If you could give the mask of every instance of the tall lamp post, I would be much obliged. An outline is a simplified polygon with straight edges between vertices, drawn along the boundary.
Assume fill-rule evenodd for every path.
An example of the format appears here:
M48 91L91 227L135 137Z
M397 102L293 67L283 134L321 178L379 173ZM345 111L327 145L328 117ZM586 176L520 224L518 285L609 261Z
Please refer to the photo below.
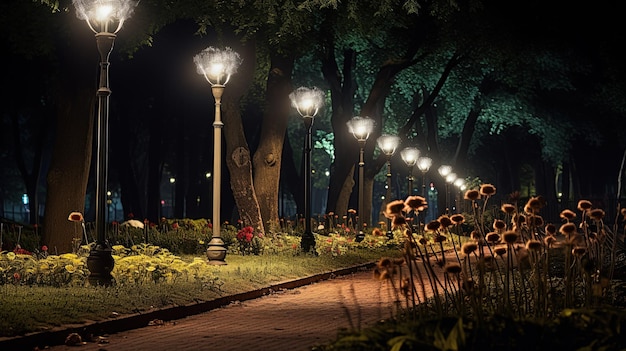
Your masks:
M225 86L228 82L232 74L236 73L242 61L241 57L230 48L220 49L213 47L209 47L194 56L193 60L196 65L197 73L205 77L211 86L212 94L215 100L215 118L213 124L214 133L213 176L213 213L212 228L213 232L212 237L208 244L207 255L210 264L219 265L225 265L226 248L220 231L221 219L220 209L221 195L221 132L224 125L221 119L221 100Z
M391 166L391 157L395 152L400 142L400 137L391 135L382 135L377 139L377 143L379 147L386 156L387 165L386 182L386 203L389 203L392 195ZM391 230L391 219L387 218L387 237L393 238L393 234Z
M422 173L422 194L421 192L422 197L425 197L425 175L429 170L432 165L432 159L424 156L425 157L419 157L417 161L417 164L418 168Z
M355 240L358 242L364 240L363 223L364 197L363 192L364 164L364 147L374 126L374 120L368 117L356 116L347 122L348 129L358 141L360 147L359 166L359 183L358 206L358 233Z
M306 135L303 152L305 169L304 170L304 200L305 230L301 239L301 248L305 253L315 248L315 239L311 227L311 162L312 140L312 127L314 118L324 103L324 93L317 87L310 88L300 87L294 91L289 95L292 105L303 118L306 131Z
M85 20L89 27L95 34L96 42L100 57L100 64L99 87L96 93L98 103L97 108L97 127L96 184L95 206L96 242L87 259L87 265L90 272L88 279L91 284L110 285L113 281L111 274L114 264L111 249L106 239L106 220L108 165L108 143L109 97L111 93L109 86L109 57L113 47L117 32L121 29L126 19L130 17L139 2L134 0L111 0L106 2L95 0L73 0L77 16L80 20Z
M174 206L175 202L175 186L176 178L174 177L170 177L169 181L171 185L171 207L172 213L171 218L174 218L175 214L175 210Z
M418 149L414 147L405 147L401 152L401 156L408 168L408 196L412 195L413 185L413 180L414 180L412 172L415 165L418 159L420 153Z

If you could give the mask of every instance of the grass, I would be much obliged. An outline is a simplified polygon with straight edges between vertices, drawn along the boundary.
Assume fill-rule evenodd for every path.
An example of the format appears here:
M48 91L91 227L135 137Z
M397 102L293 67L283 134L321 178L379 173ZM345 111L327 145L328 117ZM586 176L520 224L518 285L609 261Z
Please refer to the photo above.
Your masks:
M89 321L98 321L122 315L139 313L174 306L178 306L213 300L220 297L259 289L281 282L318 274L365 263L374 262L383 256L402 255L398 249L379 248L375 249L356 249L339 256L303 254L227 255L226 259L227 265L219 266L209 266L215 276L214 280L179 279L171 283L157 282L144 282L136 284L118 284L108 287L99 287L84 285L57 287L33 285L5 284L0 286L0 328L0 337L10 337L48 330L62 326L82 324ZM193 262L194 256L182 256L183 261Z

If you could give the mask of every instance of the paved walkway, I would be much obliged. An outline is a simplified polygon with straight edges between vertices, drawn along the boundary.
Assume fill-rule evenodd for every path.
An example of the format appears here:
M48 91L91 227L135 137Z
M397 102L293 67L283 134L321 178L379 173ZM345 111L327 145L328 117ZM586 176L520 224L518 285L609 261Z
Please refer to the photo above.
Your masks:
M284 290L251 300L234 302L224 307L181 319L163 322L158 320L145 327L103 336L103 343L89 342L79 346L53 346L47 349L54 351L67 350L131 351L190 350L250 351L257 350L286 350L301 351L310 350L313 346L333 341L341 328L365 326L389 316L389 300L385 283L373 278L372 269L368 268L346 275L333 278L293 289Z

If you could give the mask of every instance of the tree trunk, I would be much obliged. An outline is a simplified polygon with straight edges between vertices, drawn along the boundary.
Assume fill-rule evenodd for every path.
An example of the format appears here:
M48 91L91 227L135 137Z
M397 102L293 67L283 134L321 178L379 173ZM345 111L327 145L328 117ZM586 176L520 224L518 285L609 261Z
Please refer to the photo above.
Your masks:
M250 44L238 50L244 59L238 74L238 79L234 79L225 90L223 98L224 136L226 143L226 162L230 175L230 185L240 218L245 225L252 226L258 234L265 234L265 228L256 193L254 184L250 149L245 136L239 105L240 99L247 90L252 82L255 64L254 55L254 45Z
M266 102L266 109L264 114L259 147L253 156L254 174L254 186L264 224L279 222L278 201L282 149L289 116L292 111L288 96L292 91L291 78L294 62L293 57L283 57L273 52L271 59L271 65L267 81Z
M82 238L82 233L75 230L75 223L68 221L69 214L74 211L84 213L86 193L92 154L92 144L94 124L94 109L96 98L97 76L99 60L95 40L92 33L86 29L82 31L73 31L59 44L60 76L64 78L59 82L58 96L56 134L49 171L47 175L47 194L42 243L48 246L53 253L62 253L71 252L73 248L73 238Z

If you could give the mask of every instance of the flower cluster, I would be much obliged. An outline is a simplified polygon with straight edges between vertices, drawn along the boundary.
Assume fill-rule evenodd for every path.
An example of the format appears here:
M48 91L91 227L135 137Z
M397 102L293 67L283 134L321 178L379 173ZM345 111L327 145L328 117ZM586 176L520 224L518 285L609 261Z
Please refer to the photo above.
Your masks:
M252 240L254 236L254 230L251 226L247 226L238 231L237 236L236 235L237 239L240 243L250 243Z

